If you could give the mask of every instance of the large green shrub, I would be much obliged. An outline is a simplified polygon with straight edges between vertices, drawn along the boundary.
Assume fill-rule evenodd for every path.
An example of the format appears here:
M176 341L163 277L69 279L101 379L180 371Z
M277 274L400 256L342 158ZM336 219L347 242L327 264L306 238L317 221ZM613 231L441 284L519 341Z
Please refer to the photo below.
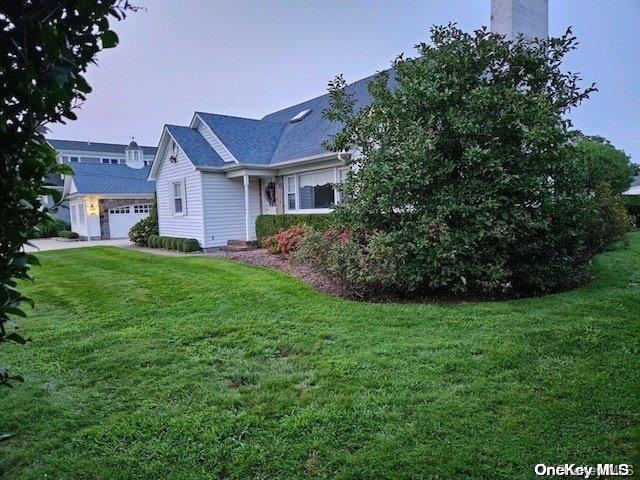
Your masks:
M576 170L580 176L580 180L586 185L589 190L595 191L599 184L604 183L608 184L613 195L621 194L628 189L633 177L634 167L631 163L630 158L625 152L616 148L607 140L601 137L591 136L583 136L578 133L575 145Z
M587 239L589 222L597 209L592 195L572 170L575 156L567 112L587 98L594 88L580 89L579 76L561 71L562 58L577 45L569 31L563 37L529 42L522 39L510 42L483 29L468 34L451 25L431 28L431 42L418 44L416 58L397 57L393 70L381 73L368 85L373 103L357 112L341 76L330 84L331 104L325 116L343 123L343 128L326 147L333 151L358 151L348 161L350 168L343 190L346 201L335 212L340 223L354 232L353 249L382 260L386 255L394 260L380 271L391 271L390 287L411 290L423 289L491 294L550 291L571 284L584 273L591 255ZM337 273L349 277L356 274L352 261L347 258L336 265Z
M305 224L311 228L321 231L330 230L335 224L335 219L333 214L290 214L268 215L259 215L256 220L256 236L259 243L266 237L277 234L280 230L289 228L296 225Z
M155 196L151 206L151 210L149 216L136 223L130 230L128 234L130 240L137 245L142 246L148 246L148 240L150 235L159 235L157 204Z
M44 219L34 228L34 232L30 236L30 238L47 238L59 236L59 232L62 230L70 230L70 225L63 221L52 217L49 217Z

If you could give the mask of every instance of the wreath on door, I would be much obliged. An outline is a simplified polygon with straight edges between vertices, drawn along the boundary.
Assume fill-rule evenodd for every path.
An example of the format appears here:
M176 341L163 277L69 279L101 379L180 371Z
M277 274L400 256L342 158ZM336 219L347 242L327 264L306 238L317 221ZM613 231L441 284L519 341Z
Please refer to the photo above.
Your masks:
M276 203L276 199L275 182L270 182L266 185L265 192L266 198L269 205L270 206L274 206Z

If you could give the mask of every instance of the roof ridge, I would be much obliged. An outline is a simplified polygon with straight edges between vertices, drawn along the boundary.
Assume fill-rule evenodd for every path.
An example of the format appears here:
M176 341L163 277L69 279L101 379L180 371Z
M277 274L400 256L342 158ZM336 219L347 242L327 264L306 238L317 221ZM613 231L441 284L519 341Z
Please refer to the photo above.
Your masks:
M92 145L97 144L117 146L125 147L129 145L127 144L115 143L111 142L99 141L77 140L66 139L54 138L49 138L45 137L46 142L47 141L73 142ZM156 148L155 146L149 145L138 145L141 147L152 148Z
M244 117L232 115L213 113L209 112L197 111L194 113L199 114L217 116L236 119L253 121L261 123L269 123L277 125L284 125L284 122L277 122L269 120L251 118L249 117Z

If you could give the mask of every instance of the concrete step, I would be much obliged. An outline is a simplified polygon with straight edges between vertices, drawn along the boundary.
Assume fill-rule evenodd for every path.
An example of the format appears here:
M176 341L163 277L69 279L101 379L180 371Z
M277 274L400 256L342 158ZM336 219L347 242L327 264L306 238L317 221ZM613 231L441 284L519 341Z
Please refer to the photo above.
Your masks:
M254 250L257 247L253 247L244 245L228 245L226 246L220 247L221 250L229 252L238 252Z
M251 240L233 239L231 239L227 241L228 246L241 246L255 248L258 246L257 241Z

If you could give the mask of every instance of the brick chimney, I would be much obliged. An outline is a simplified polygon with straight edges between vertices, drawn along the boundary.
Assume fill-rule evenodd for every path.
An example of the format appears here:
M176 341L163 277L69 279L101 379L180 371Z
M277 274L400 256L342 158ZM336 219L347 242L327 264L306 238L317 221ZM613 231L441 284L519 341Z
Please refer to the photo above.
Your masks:
M508 40L512 40L516 38L519 33L523 34L526 39L532 40L536 38L548 38L548 0L491 0L491 31L505 36Z

